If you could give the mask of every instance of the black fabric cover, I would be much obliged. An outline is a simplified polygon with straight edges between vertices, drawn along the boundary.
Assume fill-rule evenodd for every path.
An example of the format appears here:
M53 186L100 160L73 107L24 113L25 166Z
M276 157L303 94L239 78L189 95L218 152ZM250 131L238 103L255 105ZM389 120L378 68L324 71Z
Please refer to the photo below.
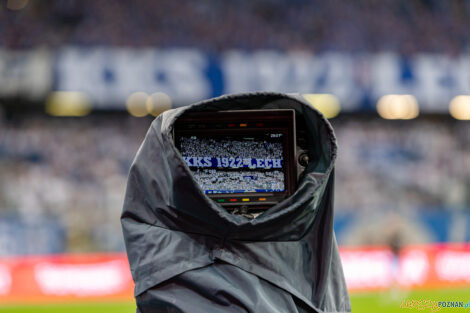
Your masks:
M135 294L138 312L230 313L247 312L260 313L351 312L350 304L333 229L334 166L337 148L334 133L328 121L300 96L274 93L251 93L225 96L200 102L192 105L167 111L153 121L132 165L128 179L123 211L121 219L130 267L135 283ZM295 194L253 219L231 214L204 195L173 143L172 130L174 122L184 112L190 110L196 111L270 109L275 108L295 108L296 115L305 120L308 131L310 162L300 180Z

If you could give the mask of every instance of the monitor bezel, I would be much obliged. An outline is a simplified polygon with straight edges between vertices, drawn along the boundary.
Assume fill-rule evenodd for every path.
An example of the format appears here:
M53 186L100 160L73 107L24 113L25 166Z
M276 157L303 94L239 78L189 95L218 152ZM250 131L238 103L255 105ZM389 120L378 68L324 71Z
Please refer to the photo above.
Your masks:
M284 163L283 170L285 177L285 190L281 192L272 192L260 193L256 192L238 193L219 193L209 194L201 189L203 193L217 203L226 208L244 207L250 210L259 209L265 209L278 203L294 193L296 186L296 174L297 165L295 155L295 111L291 109L269 109L265 110L235 110L202 112L198 111L189 111L178 117L174 124L173 131L173 140L178 151L180 147L179 138L185 135L200 135L203 137L212 138L220 136L236 136L256 135L256 133L277 132L281 132L284 134L283 143ZM264 126L256 126L262 124ZM213 133L217 130L217 134ZM243 124L247 125L242 127Z

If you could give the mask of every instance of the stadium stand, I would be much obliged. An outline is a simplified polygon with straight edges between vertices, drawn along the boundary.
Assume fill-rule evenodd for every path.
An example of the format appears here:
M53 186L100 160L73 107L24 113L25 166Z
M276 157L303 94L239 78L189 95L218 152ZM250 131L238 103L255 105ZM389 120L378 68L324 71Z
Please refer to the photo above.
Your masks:
M331 120L339 139L339 156L336 173L336 227L340 243L366 244L379 237L354 231L375 223L375 231L384 225L365 219L371 216L396 218L418 221L419 225L408 223L410 242L451 241L470 241L470 227L456 228L462 220L470 226L470 125L447 117L448 102L439 103L440 109L411 121L387 121L375 115L376 99L371 99L372 64L380 63L381 69L397 71L399 92L417 90L400 88L407 84L414 86L424 81L418 73L431 73L439 84L421 84L419 91L441 89L425 99L447 99L468 91L465 71L454 73L465 66L469 49L470 1L406 0L311 1L307 0L211 1L138 0L134 1L51 0L27 1L23 9L12 9L5 0L0 5L0 92L0 127L0 255L78 251L111 251L124 250L119 221L128 168L150 123L150 118L135 119L124 112L126 95L118 105L107 107L121 112L95 113L83 118L54 118L43 114L45 99L51 91L84 82L73 66L81 55L81 48L89 48L96 58L86 59L87 69L103 66L103 71L82 71L104 76L86 81L85 88L97 84L96 105L112 89L116 93L133 81L154 81L146 92L168 92L153 87L162 86L177 94L183 91L203 97L217 96L219 91L233 92L239 85L259 78L266 80L279 59L284 61L283 78L291 82L290 70L297 70L295 84L310 79L304 88L331 86L352 91L342 98L353 99L358 88L366 95L348 113ZM169 77L166 67L153 69L154 59L150 55L173 67L181 61L172 59L172 48L191 47L185 59L182 75L191 78L181 85L181 76ZM252 51L247 67L256 64L256 72L245 76L247 69L235 62L230 66L211 63L211 57L222 52L227 54L220 63L247 56L232 52ZM418 71L421 61L409 62L419 53L445 59L435 72ZM341 82L342 75L322 75L328 70L339 71L330 62L344 60L356 64L345 75L351 82ZM222 88L222 76L229 76L232 67L240 68L240 72L227 89ZM120 68L121 61L135 57L137 50L146 62ZM306 64L289 57L292 50L308 52ZM209 88L204 84L191 89L201 73L210 77ZM331 54L320 60L311 60L323 52L342 52L342 57L332 58ZM198 68L199 52L208 60L208 68ZM298 69L298 65L316 66L314 75ZM393 63L381 62L388 51L394 52ZM360 62L377 51L375 63ZM427 59L427 70L433 69L435 59ZM278 51L264 64L261 59L270 55L268 51ZM284 86L284 80L275 81L267 86ZM118 71L126 78L116 83ZM130 71L135 67L139 69L150 67L149 71ZM109 63L101 64L109 55L114 55ZM132 77L129 73L140 73L139 80ZM431 109L439 107L429 100ZM68 80L62 85L57 77ZM349 103L341 103L346 111ZM135 49L129 55L127 47Z
M33 116L10 120L3 120L0 125L0 204L2 216L15 217L23 224L46 220L56 225L58 238L50 249L65 249L71 251L112 251L122 249L121 232L118 218L120 214L128 168L151 120L136 120L126 115L111 116L92 116L78 119L68 118L64 119ZM362 216L396 214L424 214L425 225L433 235L427 239L416 235L416 240L451 240L447 234L450 223L436 223L436 214L443 210L458 211L468 207L470 190L470 125L440 122L427 118L412 121L404 127L395 121L386 122L378 118L368 118L362 121L356 119L341 118L333 120L339 143L339 156L337 167L336 209L339 228ZM13 245L7 245L0 254L11 251Z
M447 53L453 55L468 48L467 36L470 25L470 1L445 1L431 0L421 1L391 0L383 1L363 0L351 2L346 0L320 1L299 0L289 1L266 0L247 2L237 0L223 1L175 1L167 0L158 1L142 0L129 2L124 0L108 2L85 0L32 1L26 8L19 12L0 8L0 45L7 48L58 47L65 45L100 45L144 47L148 46L165 47L195 47L208 51L217 51L235 48L251 50L256 49L300 49L318 52L328 50L352 52L368 52L392 50L409 56L418 51Z

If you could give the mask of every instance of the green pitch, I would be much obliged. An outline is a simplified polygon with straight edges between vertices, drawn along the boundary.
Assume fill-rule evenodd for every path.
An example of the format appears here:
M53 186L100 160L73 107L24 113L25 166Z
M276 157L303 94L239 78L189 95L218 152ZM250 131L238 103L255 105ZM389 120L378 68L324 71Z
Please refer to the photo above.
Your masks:
M431 313L431 308L403 308L400 306L410 300L425 301L425 300L438 301L462 301L464 304L470 301L470 289L437 289L435 290L414 290L410 291L398 290L391 290L380 293L351 294L352 311L355 313L387 313L391 312L398 313L422 313ZM442 308L439 310L435 310L434 312L444 313L457 312L470 312L470 308Z
M466 304L470 299L470 289L445 289L441 290L426 290L412 291L392 290L379 293L367 293L359 294L355 293L351 294L352 309L354 313L414 313L431 313L431 308L425 308L420 310L417 308L400 308L401 304L405 301L412 300L455 301L462 301ZM135 313L135 305L133 302L115 303L104 303L83 303L61 304L25 305L0 305L0 313ZM437 312L442 313L459 312L463 313L467 311L470 312L470 308L466 310L463 308L442 308Z
M111 303L103 302L86 302L82 303L60 303L54 304L28 305L0 305L0 312L3 313L73 313L135 313L136 307L133 302L115 302Z

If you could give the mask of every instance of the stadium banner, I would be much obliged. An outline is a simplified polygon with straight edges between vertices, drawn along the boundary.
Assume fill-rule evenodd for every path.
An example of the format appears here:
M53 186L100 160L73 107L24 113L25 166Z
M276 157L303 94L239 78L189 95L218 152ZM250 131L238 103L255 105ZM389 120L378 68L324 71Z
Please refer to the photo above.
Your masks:
M388 247L371 247L339 248L348 289L352 291L365 291L385 289L396 287L411 289L425 289L453 287L470 287L470 244L436 244L413 246L407 246L398 253L394 254Z
M227 168L236 169L240 168L259 169L270 169L274 168L281 169L283 168L283 159L255 158L230 157L198 157L187 156L183 157L185 162L189 167L204 168L204 167L211 168Z
M132 93L143 92L150 94L157 92L162 92L170 96L173 103L186 104L209 97L211 93L211 83L206 72L209 67L209 60L204 54L197 50L183 49L167 49L163 50L149 49L75 48L66 48L59 52L56 59L56 85L54 89L58 91L77 91L85 93L91 100L95 106L110 109L125 109L126 100Z
M53 80L53 56L49 51L41 49L26 51L15 51L0 49L0 98L24 98L28 100L37 101L44 99L52 88Z
M55 301L106 300L133 300L133 283L127 258L124 254L118 254L82 254L15 257L0 259L0 303L50 302Z
M127 98L134 92L144 92L148 94L163 92L171 98L174 106L179 106L228 93L255 91L295 92L304 93L331 93L338 97L343 111L348 112L374 110L378 99L386 94L411 94L416 96L422 112L448 112L449 102L457 95L470 94L470 55L466 54L454 57L436 54L417 54L411 57L404 57L395 53L351 54L331 52L316 54L301 52L282 52L266 50L250 52L234 50L215 55L192 49L168 49L76 48L70 47L57 52L54 72L56 73L54 91L79 91L85 93L97 108L124 109Z
M132 280L127 259L124 253L114 254L82 254L12 257L0 259L0 303L14 303L93 300L132 301L134 284ZM470 287L470 244L430 244L432 245L409 246L401 250L397 256L388 247L341 247L340 253L348 289L352 292L374 291L397 287L409 289L459 287Z

